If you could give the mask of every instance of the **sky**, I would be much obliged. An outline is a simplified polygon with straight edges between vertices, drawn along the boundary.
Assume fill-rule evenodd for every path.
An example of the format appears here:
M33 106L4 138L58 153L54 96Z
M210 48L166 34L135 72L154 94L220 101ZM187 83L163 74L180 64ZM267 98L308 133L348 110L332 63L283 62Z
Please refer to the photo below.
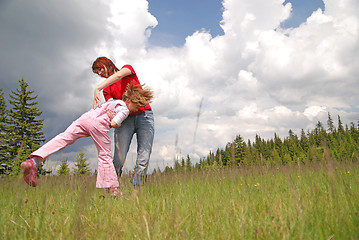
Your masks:
M287 137L289 129L299 136L302 129L306 131L314 129L319 120L325 127L329 112L336 123L338 114L344 124L357 123L359 118L359 17L359 2L355 0L193 0L176 1L172 0L70 0L55 1L37 0L2 0L0 4L0 86L4 91L6 97L19 86L19 80L23 77L37 96L38 106L43 113L45 138L49 140L66 129L73 121L92 106L94 89L103 80L91 72L91 65L98 56L108 56L119 68L128 63L134 67L141 82L152 88L156 94L152 106L155 118L155 137L149 170L173 165L175 159L190 156L193 163L231 142L239 134L245 141L254 139L256 134L265 139L272 139L275 133L282 138ZM80 150L84 152L93 169L97 168L97 151L91 139L80 139L74 144L49 158L45 167L55 169L64 157L72 164ZM132 170L136 160L136 144L134 138L124 170Z

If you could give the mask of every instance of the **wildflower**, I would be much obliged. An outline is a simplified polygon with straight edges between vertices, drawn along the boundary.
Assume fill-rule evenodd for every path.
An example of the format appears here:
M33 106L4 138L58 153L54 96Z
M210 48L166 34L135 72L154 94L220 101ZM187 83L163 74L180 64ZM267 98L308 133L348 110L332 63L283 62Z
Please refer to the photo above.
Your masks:
M30 200L27 198L26 198L24 199L24 203L26 203Z

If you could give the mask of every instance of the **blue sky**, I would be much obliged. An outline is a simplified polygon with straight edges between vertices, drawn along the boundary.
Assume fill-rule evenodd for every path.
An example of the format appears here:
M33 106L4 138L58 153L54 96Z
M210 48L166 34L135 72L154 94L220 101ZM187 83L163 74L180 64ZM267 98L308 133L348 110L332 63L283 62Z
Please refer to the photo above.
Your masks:
M185 42L185 38L200 29L205 29L210 32L212 36L223 35L223 31L220 25L223 10L222 5L222 1L218 0L149 0L149 10L157 19L159 23L152 31L151 37L149 39L149 43L153 45L168 46L182 46ZM291 2L293 8L292 15L289 19L280 25L284 28L297 27L307 19L312 13L314 11L320 8L324 10L324 4L322 0L287 0L283 3Z
M239 134L245 139L253 140L256 134L267 140L276 134L282 138L288 136L289 129L299 135L302 129L311 131L319 120L325 125L329 111L334 119L340 114L343 123L358 122L359 116L359 16L359 2L355 0L297 0L284 3L280 0L181 0L99 0L95 1L75 0L50 1L46 0L0 0L0 85L6 96L18 87L18 81L23 78L38 97L38 107L43 113L45 138L48 140L65 130L71 122L92 106L93 90L103 80L92 73L91 68L92 62L99 56L108 56L119 67L130 63L136 71L141 82L153 88L156 97L151 105L155 116L155 140L150 163L150 169L174 165L174 160L189 155L194 162L232 141ZM64 156L72 163L81 148L85 152L93 168L97 168L97 153L91 139L81 139L73 145L50 157L47 167L57 167ZM126 164L126 170L132 170L136 159L136 144L132 143ZM197 116L201 102L200 117L197 123Z
M292 5L293 11L292 10L292 15L288 20L284 22L281 26L286 28L291 27L297 27L309 17L312 13L314 11L321 7L322 10L326 9L322 0L290 0L292 1L287 0L283 3L285 4L289 1Z

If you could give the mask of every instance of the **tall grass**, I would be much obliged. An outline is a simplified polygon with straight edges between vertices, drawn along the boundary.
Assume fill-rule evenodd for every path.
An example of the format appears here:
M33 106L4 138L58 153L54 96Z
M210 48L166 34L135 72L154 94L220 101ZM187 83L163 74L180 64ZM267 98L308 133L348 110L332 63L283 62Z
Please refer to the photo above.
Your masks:
M40 177L38 187L34 188L27 187L22 179L0 179L0 223L2 227L0 231L0 239L359 239L359 163L332 163L328 165L319 165L287 167L273 169L260 167L231 169L213 171L189 172L174 174L157 174L150 177L144 187L134 188L126 177L119 180L124 197L116 199L111 198L103 190L95 189L95 177Z

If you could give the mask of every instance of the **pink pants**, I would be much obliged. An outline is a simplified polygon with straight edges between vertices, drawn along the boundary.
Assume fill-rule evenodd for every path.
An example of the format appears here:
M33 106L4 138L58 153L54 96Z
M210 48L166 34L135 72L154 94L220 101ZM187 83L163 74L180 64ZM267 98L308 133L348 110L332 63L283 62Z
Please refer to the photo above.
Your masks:
M73 122L64 132L58 135L30 155L32 156L39 157L41 162L50 155L74 143L78 139L84 137L91 137L96 145L98 152L98 167L96 187L99 188L103 188L118 187L119 185L111 154L111 142L108 134L110 129L110 127L108 119L104 120L104 118L109 118L105 115L98 116L98 112L91 110L84 114L78 119Z

